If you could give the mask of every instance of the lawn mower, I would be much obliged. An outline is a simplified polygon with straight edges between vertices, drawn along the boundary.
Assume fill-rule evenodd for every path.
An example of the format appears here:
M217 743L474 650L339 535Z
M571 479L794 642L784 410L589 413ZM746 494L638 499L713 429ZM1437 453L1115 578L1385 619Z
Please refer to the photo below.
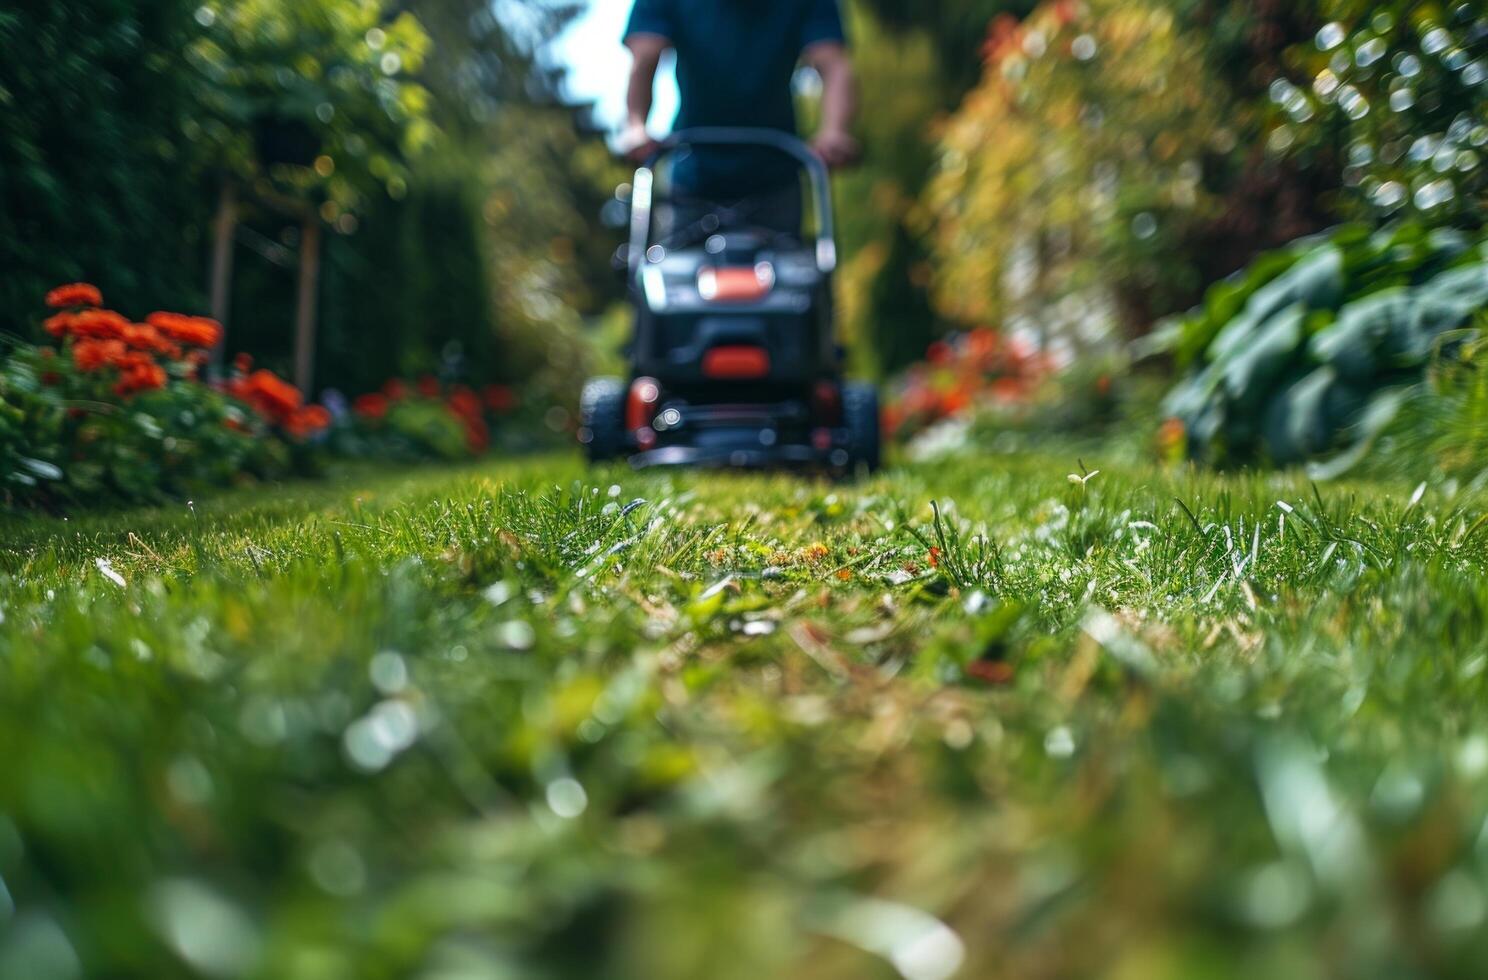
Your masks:
M758 468L800 467L843 475L880 466L879 396L872 386L843 380L843 351L835 339L832 282L837 259L828 169L802 141L773 130L708 128L680 131L661 143L656 155L636 173L631 192L629 241L617 254L635 311L634 337L628 349L629 377L589 380L582 394L580 438L592 463L628 459L635 468L676 465ZM805 172L812 205L811 235L804 232L799 190L787 189L795 204L783 209L760 196L728 204L690 200L661 191L657 176L661 162L705 148L712 153L737 151L761 146L790 158L797 173Z

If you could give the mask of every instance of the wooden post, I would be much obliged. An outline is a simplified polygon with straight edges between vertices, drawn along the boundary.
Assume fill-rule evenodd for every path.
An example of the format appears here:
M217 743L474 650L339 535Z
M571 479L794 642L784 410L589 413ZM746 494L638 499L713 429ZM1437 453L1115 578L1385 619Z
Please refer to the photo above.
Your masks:
M230 178L224 177L220 192L218 209L214 224L214 242L211 266L210 287L211 315L224 327L223 340L211 351L211 370L214 377L221 377L226 336L230 313L233 260L233 245L239 214L236 183Z
M295 383L308 398L313 397L312 389L314 366L321 241L321 228L318 215L312 210L306 214L303 225L300 246L299 285L295 341Z

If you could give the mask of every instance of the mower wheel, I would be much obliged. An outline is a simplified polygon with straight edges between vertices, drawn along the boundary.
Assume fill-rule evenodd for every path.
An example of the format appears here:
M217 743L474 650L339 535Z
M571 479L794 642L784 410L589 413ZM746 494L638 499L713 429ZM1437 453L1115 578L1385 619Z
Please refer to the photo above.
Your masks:
M877 389L869 384L848 382L842 387L844 422L849 433L851 464L854 468L865 467L870 473L880 469L882 458L879 399Z
M578 438L584 444L588 460L592 463L610 462L626 455L624 419L625 384L619 379L611 377L590 379L584 387L581 397L581 425Z

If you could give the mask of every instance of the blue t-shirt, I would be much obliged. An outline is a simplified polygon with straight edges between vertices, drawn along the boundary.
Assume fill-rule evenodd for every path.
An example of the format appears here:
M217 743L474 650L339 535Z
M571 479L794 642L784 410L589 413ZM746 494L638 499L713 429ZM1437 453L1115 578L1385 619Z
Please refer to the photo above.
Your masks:
M649 34L667 38L676 52L681 105L676 124L677 129L712 126L768 128L796 134L796 121L791 82L802 51L820 42L846 42L837 0L637 0L625 35ZM676 164L672 178L678 189L702 196L740 196L781 186L795 177L798 164L775 151L744 148L699 149Z

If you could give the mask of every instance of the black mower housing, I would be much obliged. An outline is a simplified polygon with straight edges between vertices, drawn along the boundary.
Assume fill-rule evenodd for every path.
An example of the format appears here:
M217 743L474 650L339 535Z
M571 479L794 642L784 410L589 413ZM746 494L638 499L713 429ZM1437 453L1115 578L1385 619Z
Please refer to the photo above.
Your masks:
M628 456L634 466L705 464L758 467L808 465L837 470L878 465L877 395L862 386L842 384L843 352L835 339L832 279L837 263L829 174L824 164L801 141L778 131L710 128L681 131L664 142L656 156L636 173L632 192L629 244L624 249L630 298L636 312L629 379L597 379L586 388L581 436L594 460ZM666 155L697 146L766 146L794 159L808 178L816 241L738 226L705 215L698 239L672 248L653 241L656 166ZM707 295L703 285L711 275L746 276L753 269L761 285L757 293L723 298Z

